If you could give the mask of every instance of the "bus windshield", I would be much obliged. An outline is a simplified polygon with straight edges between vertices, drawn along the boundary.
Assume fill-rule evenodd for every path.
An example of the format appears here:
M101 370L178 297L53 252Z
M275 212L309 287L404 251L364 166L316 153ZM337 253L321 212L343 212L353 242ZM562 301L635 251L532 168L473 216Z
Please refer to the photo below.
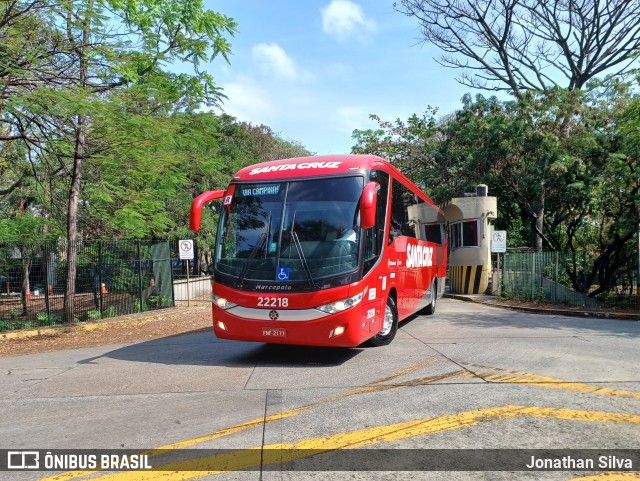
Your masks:
M274 284L284 283L293 286L304 285L306 290L325 287L323 280L353 272L358 268L359 238L359 217L358 206L364 183L361 176L351 176L306 180L232 185L229 190L232 196L226 200L219 226L216 253L216 272L234 279L236 288L256 282Z

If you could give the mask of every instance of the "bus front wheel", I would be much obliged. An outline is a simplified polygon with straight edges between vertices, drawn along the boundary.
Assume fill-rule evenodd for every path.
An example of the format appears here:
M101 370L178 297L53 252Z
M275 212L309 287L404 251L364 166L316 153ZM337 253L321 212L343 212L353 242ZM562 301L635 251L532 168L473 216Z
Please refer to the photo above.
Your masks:
M398 315L395 300L391 297L387 298L383 320L383 325L381 331L369 340L368 344L375 347L384 346L390 344L396 334L398 326Z

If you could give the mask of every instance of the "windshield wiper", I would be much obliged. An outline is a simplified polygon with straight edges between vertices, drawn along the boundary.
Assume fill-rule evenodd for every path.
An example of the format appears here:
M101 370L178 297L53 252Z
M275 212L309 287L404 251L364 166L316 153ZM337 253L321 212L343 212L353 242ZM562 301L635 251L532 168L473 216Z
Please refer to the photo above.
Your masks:
M254 266L256 257L259 252L265 251L265 259L267 254L267 246L270 233L271 229L271 212L269 212L269 219L266 233L261 234L260 239L256 243L253 248L246 260L237 281L236 286L239 288L243 286L245 278L249 270L249 268Z
M291 237L301 262L301 264L307 278L309 284L313 289L317 289L314 278L308 265L307 261L297 234L295 231L295 220L297 212L296 210L293 216L291 228Z
M267 237L267 233L263 233L258 241L254 246L247 259L242 269L236 285L239 288L243 286L244 280L250 268L255 264L255 260L257 253L261 251L265 243Z

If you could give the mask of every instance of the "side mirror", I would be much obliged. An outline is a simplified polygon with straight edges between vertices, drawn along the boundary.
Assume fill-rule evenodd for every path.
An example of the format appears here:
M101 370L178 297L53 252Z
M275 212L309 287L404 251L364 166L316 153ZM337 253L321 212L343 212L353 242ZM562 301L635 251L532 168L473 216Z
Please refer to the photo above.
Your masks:
M376 182L370 182L364 187L360 201L360 227L365 230L375 226L376 220L376 210L377 192L381 186Z
M225 194L225 190L217 190L213 191L208 191L201 194L195 198L192 204L190 212L190 229L195 232L199 232L200 228L201 219L203 207L208 202L222 198Z

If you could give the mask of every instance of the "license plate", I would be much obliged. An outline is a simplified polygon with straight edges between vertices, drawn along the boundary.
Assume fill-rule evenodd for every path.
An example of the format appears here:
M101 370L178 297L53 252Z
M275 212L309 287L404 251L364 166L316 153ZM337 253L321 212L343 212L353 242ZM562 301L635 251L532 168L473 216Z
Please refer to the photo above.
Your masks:
M263 330L263 336L268 337L286 337L286 329L284 328L278 328L264 327Z

